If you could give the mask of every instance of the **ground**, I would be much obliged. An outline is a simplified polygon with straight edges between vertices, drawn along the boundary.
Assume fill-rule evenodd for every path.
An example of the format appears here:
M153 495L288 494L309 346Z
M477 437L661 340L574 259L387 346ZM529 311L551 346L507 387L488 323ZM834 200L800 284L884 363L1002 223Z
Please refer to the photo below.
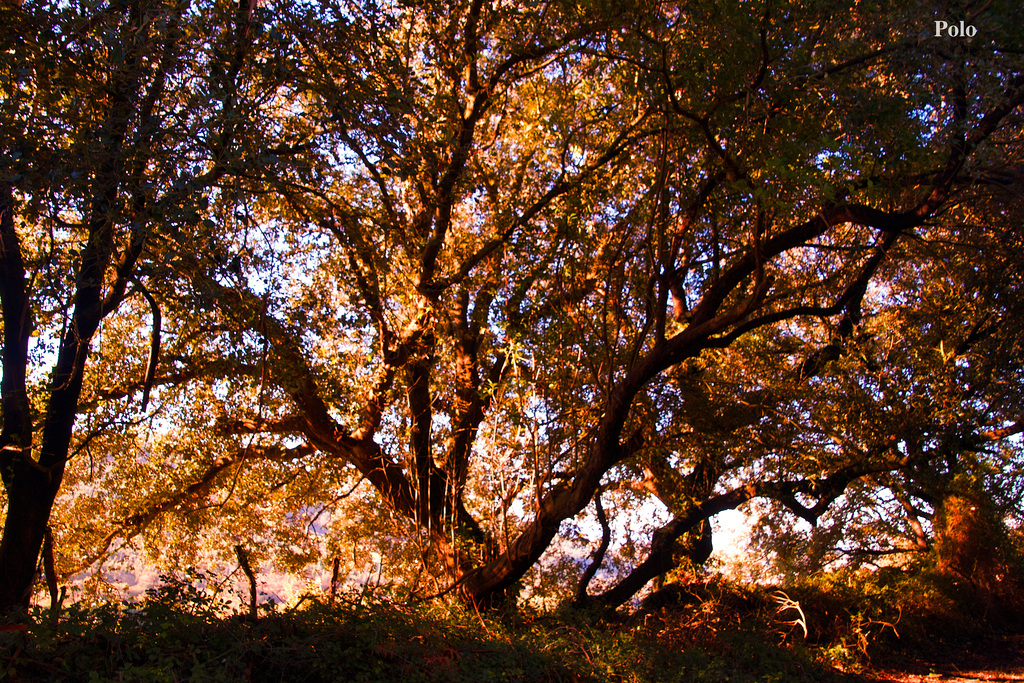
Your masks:
M970 651L947 653L938 652L927 655L888 662L872 673L868 680L898 683L929 683L937 681L953 683L964 683L978 681L1024 681L1024 634L995 638L979 643L977 647Z

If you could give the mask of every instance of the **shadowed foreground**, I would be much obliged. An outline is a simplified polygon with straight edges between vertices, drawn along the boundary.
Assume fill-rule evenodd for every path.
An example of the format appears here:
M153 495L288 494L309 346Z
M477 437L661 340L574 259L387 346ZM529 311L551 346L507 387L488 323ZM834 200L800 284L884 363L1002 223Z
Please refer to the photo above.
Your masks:
M878 577L829 575L781 590L740 585L717 579L665 587L630 615L567 610L542 615L525 610L481 614L446 604L399 605L366 596L331 606L310 597L294 608L261 607L257 620L225 615L225 602L189 584L171 581L140 603L69 609L54 626L46 611L31 612L27 630L0 632L0 680L76 680L423 681L811 681L1024 680L1021 635L1011 633L1020 616L1008 603L1000 610L972 610L977 594L921 575L895 573Z

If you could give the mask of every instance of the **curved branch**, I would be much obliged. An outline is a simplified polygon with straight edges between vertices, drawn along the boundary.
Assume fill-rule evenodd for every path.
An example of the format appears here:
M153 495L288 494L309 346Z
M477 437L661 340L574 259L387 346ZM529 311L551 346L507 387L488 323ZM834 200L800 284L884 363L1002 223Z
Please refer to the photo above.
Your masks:
M602 536L598 547L593 554L590 563L580 579L573 601L575 605L584 605L589 599L587 592L588 586L600 568L610 544L611 532L601 498L600 490L595 496L595 506L597 519L602 529Z
M151 309L153 320L151 332L149 356L144 376L141 406L142 411L146 410L155 378L157 365L159 359L161 338L161 324L162 318L159 304L149 291L138 279L134 278L134 282L137 289L145 298L149 304Z

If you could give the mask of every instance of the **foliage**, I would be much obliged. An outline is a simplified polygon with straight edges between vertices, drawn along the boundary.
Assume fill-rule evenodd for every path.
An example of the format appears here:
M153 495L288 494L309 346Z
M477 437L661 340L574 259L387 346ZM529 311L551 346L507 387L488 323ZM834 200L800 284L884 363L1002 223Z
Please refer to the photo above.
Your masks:
M43 616L25 636L3 634L4 680L190 680L315 681L326 680L497 681L643 681L842 680L842 676L818 665L802 650L779 649L750 629L723 633L718 646L707 649L684 646L663 635L649 639L647 630L606 623L572 612L546 616L480 615L455 605L424 605L414 608L370 601L332 606L311 599L297 609L262 614L255 623L230 616L199 618L217 606L207 595L191 594L187 584L172 582L140 604L109 605L86 610L73 607L55 627Z
M997 614L978 610L975 595L938 572L890 570L873 573L849 571L823 574L795 585L773 586L743 585L717 577L686 584L670 584L647 598L641 608L629 617L567 607L544 613L527 610L481 614L451 600L402 605L383 599L383 594L346 594L333 605L310 594L300 605L282 610L264 604L256 621L230 614L216 592L202 586L211 578L197 573L163 577L163 583L138 602L104 604L93 608L71 606L57 623L39 609L31 615L29 632L0 633L3 680L343 680L656 681L825 681L864 680L841 672L867 672L878 666L900 666L906 659L941 651L948 654L993 647L992 635L1020 622L1023 604Z
M780 609L778 587L745 586L718 579L663 589L631 617L605 621L598 615L569 609L541 615L527 612L481 615L455 604L432 603L411 607L365 597L333 606L309 597L300 607L280 611L265 608L256 622L225 614L222 604L208 592L195 590L196 576L172 578L139 603L69 609L56 626L40 612L28 635L4 634L5 677L41 680L131 679L136 680L510 680L732 681L755 680L848 680L829 665L857 671L919 653L983 647L997 621L973 609L974 597L939 574L892 572L837 573L783 588L809 629L806 639L794 622L797 612Z
M671 584L649 596L631 621L642 626L648 636L690 652L711 652L733 658L754 652L770 660L770 652L790 645L805 649L811 659L848 671L861 671L882 666L899 666L916 657L953 658L962 653L1000 648L996 643L1002 634L1017 632L1024 609L1019 593L997 609L985 608L972 588L932 569L903 570L891 568L875 572L847 570L823 573L781 586L740 584L717 577L687 584Z
M368 572L410 599L453 591L482 608L511 600L545 552L560 553L558 590L611 608L626 603L656 577L710 556L712 516L755 500L763 506L761 538L779 557L803 559L796 571L922 553L933 546L965 486L986 501L992 534L1020 521L1023 367L1020 107L1024 101L1021 27L1008 0L989 2L973 16L979 35L952 43L929 35L936 11L929 3L709 2L415 2L223 3L132 0L112 4L27 2L2 8L14 28L4 38L0 280L4 320L2 470L7 499L0 559L0 605L25 604L48 522L55 537L58 574L99 568L112 551L138 542L160 563L229 558L244 539L254 560L288 570L321 572L333 560L354 581ZM600 504L602 585L591 594L581 566L588 506Z

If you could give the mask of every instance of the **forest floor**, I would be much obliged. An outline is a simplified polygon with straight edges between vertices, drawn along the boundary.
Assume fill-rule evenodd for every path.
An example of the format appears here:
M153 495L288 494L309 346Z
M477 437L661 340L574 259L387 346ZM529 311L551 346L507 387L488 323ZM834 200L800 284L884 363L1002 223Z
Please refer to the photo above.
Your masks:
M882 665L876 670L869 673L866 678L871 681L882 681L894 683L929 683L939 681L951 683L965 683L979 681L1024 681L1024 634L995 636L978 643L977 647L967 651L937 652L927 655L895 659Z
M759 683L766 681L813 683L893 683L993 681L1024 681L1024 610L988 599L986 604L1000 615L981 608L977 597L926 575L895 573L877 578L824 576L809 584L772 588L737 584L714 578L661 590L632 612L605 613L566 609L544 612L521 609L481 614L453 603L427 602L414 605L367 598L327 603L314 598L294 607L260 606L258 618L231 615L224 602L185 580L171 581L135 603L66 606L55 623L42 608L17 618L27 625L17 630L0 630L0 681L305 681L309 683L342 680L422 682L516 681L658 683Z
M443 614L375 607L363 610L319 608L287 615L267 615L254 624L237 619L211 620L169 611L72 613L63 625L52 631L39 619L30 628L32 635L10 633L0 640L0 681L200 681L229 680L269 682L354 680L415 682L502 681L620 681L624 683L758 683L764 680L814 683L892 683L1024 681L1024 635L992 635L973 640L967 650L938 650L930 655L909 656L890 653L845 672L798 643L780 644L773 633L760 629L726 628L707 639L689 628L684 634L669 626L638 630L626 623L601 626L548 616L515 625L464 614ZM912 650L925 650L917 641Z

